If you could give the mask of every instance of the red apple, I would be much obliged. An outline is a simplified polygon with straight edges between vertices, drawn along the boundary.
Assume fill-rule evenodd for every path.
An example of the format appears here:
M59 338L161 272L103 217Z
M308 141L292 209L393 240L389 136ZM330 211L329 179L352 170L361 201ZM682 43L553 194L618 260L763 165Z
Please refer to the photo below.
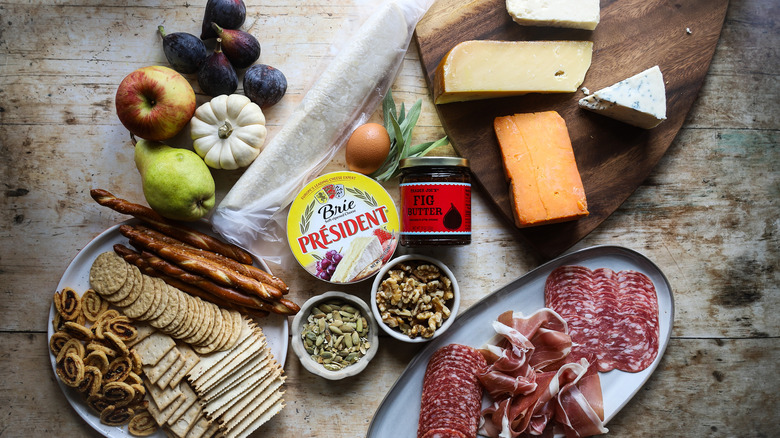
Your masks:
M117 115L124 126L135 136L152 141L160 141L172 138L183 129L192 117L196 109L196 98L193 88L181 74L168 67L160 66L151 66L135 70L123 79L118 88L115 100Z

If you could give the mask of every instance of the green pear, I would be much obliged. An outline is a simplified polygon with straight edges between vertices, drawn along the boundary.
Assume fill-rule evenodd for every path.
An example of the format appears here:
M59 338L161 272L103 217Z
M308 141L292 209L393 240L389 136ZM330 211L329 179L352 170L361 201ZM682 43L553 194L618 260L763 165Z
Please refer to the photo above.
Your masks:
M206 215L215 204L215 182L205 162L194 152L186 149L174 148L162 143L141 139L136 142L134 157L136 165L141 175L144 195L150 207L162 216L170 219L184 221L194 221Z

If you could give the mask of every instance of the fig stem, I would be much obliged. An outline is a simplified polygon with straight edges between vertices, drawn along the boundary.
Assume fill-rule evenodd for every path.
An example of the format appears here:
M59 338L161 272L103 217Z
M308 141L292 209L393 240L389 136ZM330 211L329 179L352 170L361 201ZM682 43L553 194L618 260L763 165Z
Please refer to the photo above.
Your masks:
M213 22L211 22L211 26L215 32L219 35L221 35L223 31L223 28L218 25L217 23Z
M161 35L164 38L166 35L163 25L159 25L158 27L158 31Z

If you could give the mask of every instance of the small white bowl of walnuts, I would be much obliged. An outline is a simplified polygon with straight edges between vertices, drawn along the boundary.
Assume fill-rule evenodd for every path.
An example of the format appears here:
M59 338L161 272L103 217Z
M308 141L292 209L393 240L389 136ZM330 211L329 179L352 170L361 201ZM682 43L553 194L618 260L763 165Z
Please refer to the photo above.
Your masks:
M371 309L379 326L388 334L394 338L405 342L416 343L426 342L440 335L452 324L458 311L460 302L460 291L456 280L450 269L440 261L424 255L411 254L398 257L392 260L381 269L374 280L371 297Z

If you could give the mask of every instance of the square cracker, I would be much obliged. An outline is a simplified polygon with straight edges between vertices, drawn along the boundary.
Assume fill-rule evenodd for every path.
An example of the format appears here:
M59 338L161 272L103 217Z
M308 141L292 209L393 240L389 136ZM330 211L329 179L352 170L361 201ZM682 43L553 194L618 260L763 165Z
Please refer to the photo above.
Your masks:
M154 366L175 346L175 341L168 335L156 331L134 346L134 348L138 353L141 358L142 364Z
M165 356L153 366L147 365L143 366L144 375L153 383L156 383L169 367L173 365L178 359L179 361L180 354L177 348L171 348Z
M185 359L184 365L173 377L169 384L170 387L178 386L180 382L182 382L184 378L200 360L199 356L186 344L178 347L180 352Z
M148 393L154 404L160 411L165 409L178 398L182 396L182 392L178 387L173 389L167 388L165 390L161 389L151 382L147 381L145 386L148 388Z
M159 378L155 383L159 387L163 389L168 386L170 382L177 373L185 366L186 358L179 352L177 359Z
M187 411L191 406L195 405L199 408L199 412L203 411L200 408L200 403L198 403L198 397L189 385L185 382L184 382L176 388L185 397L185 401L181 404L177 410L172 413L171 417L167 421L169 425L176 421L180 419Z

